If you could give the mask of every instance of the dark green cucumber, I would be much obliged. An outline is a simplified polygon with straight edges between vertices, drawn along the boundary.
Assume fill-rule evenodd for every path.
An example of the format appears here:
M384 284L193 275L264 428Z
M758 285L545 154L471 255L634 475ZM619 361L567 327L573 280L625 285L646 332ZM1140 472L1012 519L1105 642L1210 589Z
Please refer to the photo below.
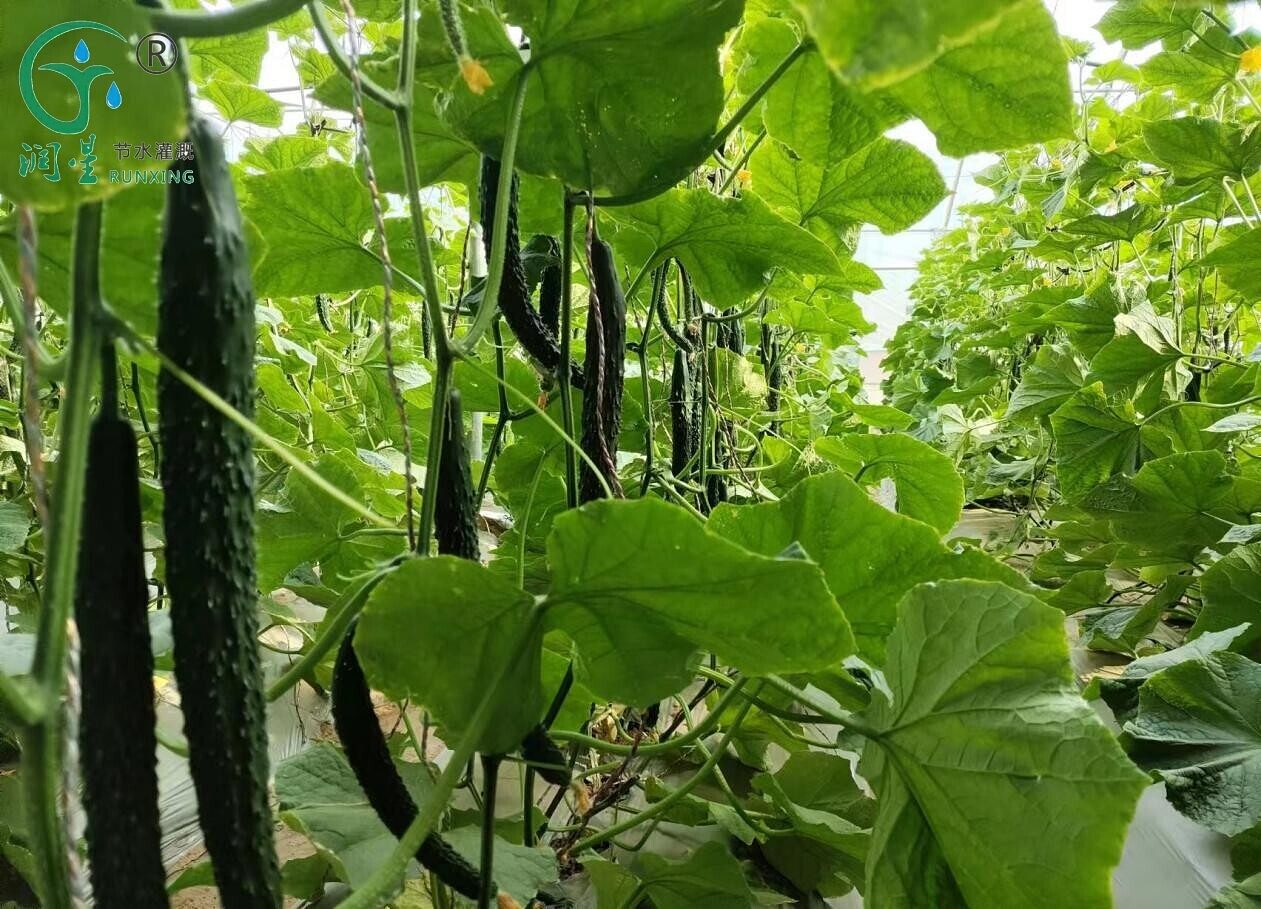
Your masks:
M570 759L549 736L546 727L541 724L530 731L521 744L521 756L546 782L558 786L568 786L572 780L569 770Z
M540 318L553 335L559 337L561 306L563 290L563 275L561 265L561 254L560 245L554 237L548 237L551 262L543 268L539 287L538 306Z
M695 455L691 399L693 388L688 354L683 349L675 349L669 403L671 416L672 472L676 478L684 478L688 468Z
M104 403L90 434L75 616L79 634L82 699L79 740L90 876L98 909L164 909L168 904L162 860L158 805L153 667L147 608L148 592L144 565L137 443L131 426Z
M383 823L397 839L402 837L416 816L417 807L394 764L372 703L370 689L353 648L355 625L351 626L340 647L333 674L332 709L336 731L347 759L369 803ZM422 843L416 854L417 862L433 872L446 884L465 897L476 901L480 892L481 878L479 872L454 850L439 833L431 833Z
M257 591L254 555L254 459L250 437L164 368L158 378L164 507L166 582L170 593L175 663L201 823L224 909L269 909L280 906L282 897L268 796L269 776L265 708L257 641ZM251 265L235 194L216 128L195 116L189 126L196 160L179 165L195 173L195 182L171 182L168 187L160 271L158 347L166 357L248 417L254 410L255 303L251 283Z
M602 476L615 495L621 494L616 465L616 456L621 422L626 334L626 304L611 249L608 244L597 238L592 241L591 258L594 292L588 311L586 334L586 357L584 371L588 379L583 398L582 449L599 468ZM587 502L604 496L603 486L584 458L579 488L580 502Z
M729 350L734 353L742 355L744 351L745 341L745 333L742 319L730 319L732 320L718 322L715 340L718 347ZM722 311L722 316L731 316L740 311L735 306Z
M477 524L478 504L472 479L467 445L464 441L461 402L459 391L452 389L449 396L436 495L434 525L439 553L479 561L480 547Z
M518 223L518 181L515 173L512 179L505 245L505 256L498 303L505 320L527 353L551 374L560 365L561 349L557 334L549 328L531 303L529 289L521 251ZM496 211L496 195L500 174L500 163L495 159L484 155L481 168L481 219L484 246L488 260L491 254L493 227ZM582 387L582 371L571 363L571 383L576 387Z
M325 331L331 333L334 331L330 313L331 297L324 294L316 294L315 299L315 304L318 318Z
M763 367L767 383L767 409L773 414L778 412L780 405L780 398L783 381L782 351L778 337L773 327L763 322L761 329L761 342L759 348L759 354ZM770 429L772 433L778 433L778 422L772 422Z

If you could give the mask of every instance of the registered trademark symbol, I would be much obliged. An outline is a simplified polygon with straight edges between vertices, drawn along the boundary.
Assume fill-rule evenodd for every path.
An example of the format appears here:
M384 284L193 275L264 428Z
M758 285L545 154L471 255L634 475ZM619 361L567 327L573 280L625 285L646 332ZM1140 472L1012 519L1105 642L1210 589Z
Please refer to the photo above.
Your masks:
M151 74L162 74L167 72L175 65L178 55L177 45L170 35L156 31L144 37L136 44L136 59L142 69Z

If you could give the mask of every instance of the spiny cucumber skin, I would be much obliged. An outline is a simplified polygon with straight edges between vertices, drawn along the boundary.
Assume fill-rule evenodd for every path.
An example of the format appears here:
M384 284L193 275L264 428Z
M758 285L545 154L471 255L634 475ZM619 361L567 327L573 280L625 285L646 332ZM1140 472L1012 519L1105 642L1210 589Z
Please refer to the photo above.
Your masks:
M392 760L386 740L378 722L372 703L370 690L353 647L353 639L356 626L352 625L340 647L334 669L332 709L335 727L345 755L370 804L382 822L397 839L402 837L416 816L417 807ZM481 875L437 833L431 833L422 843L416 854L417 862L435 873L442 881L465 897L476 900L480 892Z
M560 315L563 291L563 275L560 263L561 257L560 245L554 237L548 237L550 253L557 261L546 266L542 272L539 289L539 314L543 323L553 335L559 337L560 331Z
M673 476L683 479L696 450L692 446L694 431L691 421L691 395L693 388L688 354L683 349L676 349L674 353L669 403L671 418L672 461L671 465Z
M158 802L153 665L148 619L137 445L131 425L113 414L102 413L94 419L90 435L75 615L79 635L82 700L79 741L90 877L98 909L165 909L168 904L162 860Z
M604 479L616 494L621 490L616 472L603 463L605 452L615 463L621 424L626 335L626 301L618 278L611 248L604 241L597 239L592 242L591 256L598 314L595 305L588 310L586 359L584 371L588 379L583 398L582 448L595 463L601 466ZM597 477L584 459L580 480L579 499L584 503L603 497L605 493ZM594 341L598 329L602 333L603 347L599 351ZM601 394L597 394L596 374L602 369Z
M221 415L165 368L158 378L166 550L166 583L170 594L175 663L201 823L224 909L270 909L281 905L282 896L268 795L269 777L265 707L257 642L257 590L254 557L254 463L251 440L246 431ZM158 343L161 352L249 418L253 412L254 299L240 213L219 139L208 123L195 117L189 127L195 150L196 182L169 184L161 262Z
M472 480L468 449L464 439L460 393L453 389L449 396L439 468L434 524L439 553L476 561L480 560L480 544L477 526L478 505Z
M742 319L735 319L717 323L716 344L719 348L727 349L739 355L743 354L745 343L745 331ZM721 312L723 316L730 316L739 311L734 306Z
M559 340L530 302L529 286L522 258L518 222L518 180L515 173L512 178L505 244L505 255L498 303L505 320L525 351L541 366L554 373L560 363L561 351ZM501 168L496 159L484 155L482 159L480 188L482 233L486 257L490 261L497 201L496 196ZM583 387L583 372L571 363L570 378L574 387Z

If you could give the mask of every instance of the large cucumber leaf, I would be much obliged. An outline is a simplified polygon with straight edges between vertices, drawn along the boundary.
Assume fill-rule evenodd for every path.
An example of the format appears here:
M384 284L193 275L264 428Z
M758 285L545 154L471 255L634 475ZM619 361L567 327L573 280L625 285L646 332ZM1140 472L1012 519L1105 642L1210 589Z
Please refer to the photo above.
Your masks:
M864 718L878 733L865 748L860 770L878 792L879 806L869 858L865 902L874 909L897 906L967 907L971 909L1111 907L1110 871L1120 858L1126 828L1148 779L1127 760L1109 730L1076 692L1060 611L999 583L959 580L921 585L902 600L897 628L890 639L886 675L891 695L876 694Z

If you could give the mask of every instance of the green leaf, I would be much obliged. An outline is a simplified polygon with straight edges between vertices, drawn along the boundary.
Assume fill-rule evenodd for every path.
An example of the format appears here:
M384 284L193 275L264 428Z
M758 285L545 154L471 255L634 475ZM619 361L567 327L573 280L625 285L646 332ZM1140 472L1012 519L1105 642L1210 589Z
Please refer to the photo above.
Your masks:
M654 853L644 853L640 858L645 894L657 909L726 909L750 904L752 895L740 863L721 843L710 842L695 850L683 862L672 862Z
M682 689L692 677L689 660L697 650L706 650L749 675L824 669L854 651L849 622L826 587L821 569L807 560L761 556L710 533L684 510L660 500L647 498L631 501L601 501L557 517L548 545L554 581L545 612L550 626L564 631L576 642L589 688L608 699L641 705L660 700Z
M268 93L250 84L231 79L213 80L200 88L201 96L210 101L229 123L244 122L275 128L280 127L283 119L281 105Z
M1200 581L1203 607L1189 634L1193 639L1208 632L1221 631L1247 622L1253 626L1244 634L1239 643L1240 649L1261 640L1261 543L1253 543L1236 549L1214 564L1204 573Z
M484 151L497 155L518 78L529 78L517 159L521 170L562 180L568 185L614 196L678 181L706 157L724 105L718 51L727 31L738 23L743 0L629 0L612 5L599 0L576 0L560 8L549 0L507 0L499 6L508 20L523 29L531 42L530 66L523 68L514 48L503 49L501 38L486 51L470 34L470 51L485 63L496 84L482 96L474 96L454 73L446 90L446 114L450 121Z
M1140 84L1146 89L1171 90L1180 98L1197 101L1209 101L1226 85L1234 81L1239 67L1236 40L1217 28L1210 28L1186 49L1168 50L1155 54L1139 66Z
M834 892L839 884L848 889L861 885L870 837L870 827L875 814L875 802L860 790L854 779L850 762L841 756L807 751L793 754L775 775L763 773L753 778L753 785L791 821L795 836L775 837L761 845L765 856L802 891Z
M359 621L354 645L371 685L397 700L411 699L431 710L451 737L461 737L486 693L488 684L514 658L514 649L529 623L534 599L480 565L467 560L444 556L407 561L376 586ZM541 716L545 707L540 679L541 631L535 640L526 644L524 653L510 668L491 720L476 747L479 752L497 754L512 752Z
M781 501L742 506L724 504L715 509L708 522L711 531L765 556L780 553L796 542L823 568L828 586L852 623L863 656L878 663L883 660L885 640L894 627L897 603L915 584L940 578L970 577L999 580L1018 586L1025 584L1018 573L975 550L954 551L941 542L939 532L919 521L888 511L841 473L828 473L802 480Z
M1038 321L1047 328L1058 328L1066 332L1080 353L1087 357L1093 357L1115 334L1115 317L1123 310L1112 281L1103 281L1083 296L1077 297L1055 306L1044 313Z
M381 285L383 270L372 251L363 246L364 237L374 224L368 191L348 164L330 164L320 167L293 169L246 177L243 181L245 193L243 211L266 241L266 251L255 251L255 289L259 295L295 296L356 290Z
M1261 227L1248 231L1215 248L1191 266L1210 267L1216 268L1223 281L1232 288L1250 297L1261 295Z
M249 168L256 172L265 172L323 165L333 162L328 152L338 147L325 136L333 134L322 134L318 136L306 136L296 135L267 138L251 137L246 140L245 148L238 163L243 167Z
M1131 389L1140 382L1162 373L1181 359L1182 353L1173 340L1175 329L1172 319L1157 315L1148 303L1142 303L1129 312L1115 316L1115 337L1103 346L1090 362L1090 380L1101 381L1108 391Z
M1165 782L1170 803L1189 818L1224 835L1242 833L1261 820L1261 666L1236 653L1223 652L1180 663L1150 677L1140 691L1138 716L1124 727L1135 742L1131 752L1142 766L1157 771Z
M1191 32L1198 16L1198 11L1192 7L1179 7L1162 0L1118 0L1108 10L1095 27L1108 42L1119 42L1128 50L1138 49L1165 38L1179 38Z
M1139 426L1131 403L1116 406L1109 403L1101 383L1097 382L1081 389L1057 409L1050 418L1057 445L1056 470L1062 495L1070 501L1078 499L1095 486L1116 473L1133 469L1139 446Z
M864 901L874 909L892 906L1024 907L1111 906L1110 870L1120 859L1126 828L1147 778L1127 761L1109 731L1078 695L1068 656L1062 613L1000 583L950 581L916 587L901 604L897 629L890 639L886 675L892 695L876 694L864 718L878 733L865 747L860 771L880 795Z
M30 514L27 508L23 503L14 501L0 503L0 552L7 553L15 553L21 551L29 534L32 522Z
M825 59L843 80L871 88L892 84L926 67L944 51L968 42L981 32L992 29L1013 9L1020 6L1020 0L982 0L967 4L934 3L927 0L863 0L841 4L824 0L793 0L793 4L805 20Z
M1234 488L1231 478L1226 474L1226 460L1216 450L1177 453L1145 463L1133 478L1120 476L1109 479L1080 497L1081 507L1096 516L1110 519L1113 532L1118 538L1148 551L1189 562L1205 547L1220 539L1223 527L1231 523L1232 510L1228 499Z
M1026 0L1011 5L1010 12L997 24L968 43L942 54L930 67L889 89L892 96L926 124L937 138L938 148L944 155L959 157L976 152L1000 150L1074 135L1073 107L1066 57L1052 18L1040 0ZM961 5L983 8L987 3ZM930 4L936 9L954 4Z
M1105 677L1100 678L1100 693L1103 699L1113 711L1118 721L1123 722L1132 717L1138 709L1141 686L1153 675L1170 667L1184 662L1197 660L1233 647L1236 640L1247 630L1247 626L1241 625L1219 632L1207 632L1178 648L1137 659L1127 665L1118 678L1112 679Z
M1006 414L1010 419L1019 416L1030 416L1039 417L1048 415L1066 401L1087 383L1081 363L1070 346L1062 344L1049 344L1040 348L1034 358L1024 366L1020 383L1012 393L1008 402Z
M889 434L885 435L855 435L846 437L845 446L860 457L862 466L856 479L868 484L886 478L893 479L897 492L897 511L931 525L942 534L948 533L957 523L964 500L964 482L955 470L951 459L929 445L907 435Z
M796 156L789 148L774 141L764 143L752 157L753 189L783 215L812 230L817 220L834 232L855 223L871 223L886 233L894 233L910 227L926 216L947 193L938 166L910 143L880 137L852 155L812 160Z
M1079 218L1062 225L1061 229L1064 233L1087 238L1098 243L1125 241L1132 242L1142 233L1154 226L1160 219L1160 210L1140 203L1136 203L1112 215L1094 214Z
M1168 168L1178 180L1193 181L1209 178L1219 180L1224 177L1244 178L1254 172L1261 161L1261 138L1254 133L1245 138L1239 127L1218 120L1198 117L1182 117L1148 123L1143 128L1143 138L1155 162Z
M1156 628L1165 610L1180 599L1194 579L1189 575L1172 575L1156 594L1140 605L1134 606L1114 606L1097 615L1085 617L1081 625L1081 635L1088 649L1133 655L1139 646Z
M411 126L417 161L417 182L424 187L446 180L475 187L478 180L480 153L473 143L458 134L442 119L437 109L437 91L419 78L413 88ZM385 190L402 193L405 187L402 159L393 113L376 104L365 104L364 109L365 131L379 186ZM349 111L353 104L352 86L340 73L334 73L318 86L314 94L316 99L327 106ZM397 62L362 61L364 73L382 84L394 85L397 79ZM476 35L483 16L466 18L465 26ZM444 63L453 68L448 49Z
M350 766L339 749L328 743L315 743L309 748L281 762L276 769L275 786L282 818L288 825L309 837L323 853L332 857L342 878L353 887L362 886L397 846L397 840L380 820L361 789ZM415 800L423 804L425 791L429 788L427 771L419 764L397 764Z
M27 203L41 209L69 208L86 201L103 199L139 182L111 182L108 171L126 169L147 175L165 171L172 162L154 157L120 160L114 145L180 141L186 135L183 74L176 68L163 75L151 75L136 64L134 37L153 33L148 12L129 0L102 0L91 5L91 21L112 31L80 27L56 33L40 48L35 40L56 27L85 20L85 10L77 0L45 0L8 7L0 33L0 60L4 61L5 78L0 81L0 109L6 113L0 125L0 148L4 149L5 163L0 169L0 193L10 202ZM53 125L40 121L24 99L18 67L30 48L36 49L30 72L32 94ZM17 158L40 153L23 149L24 145L34 150L37 145L49 152L46 171L37 159L35 169L22 174ZM84 142L90 143L95 181L85 185ZM68 67L89 80L80 94L63 68ZM105 101L111 85L116 85L121 97L120 107L110 108ZM80 67L73 58L81 39L91 58ZM139 192L161 197L165 192L157 186L144 186Z
M763 121L769 136L787 146L801 158L820 166L847 158L878 139L888 127L904 118L905 114L883 97L867 95L836 80L819 54L811 53L800 60L782 76L766 97ZM781 28L791 33L791 28L782 23Z
M268 32L263 28L221 37L192 39L188 46L190 52L184 56L194 81L201 85L213 78L225 75L250 83L257 83L261 74L262 62L268 48Z
M555 854L545 846L528 847L508 842L497 835L494 839L494 880L501 892L509 894L523 906L528 905L545 886L558 880ZM481 832L480 827L464 826L447 832L444 836L448 843L472 865L477 866L480 860Z
M1256 874L1242 881L1224 887L1216 893L1206 909L1257 909L1261 904L1261 874Z
M612 243L633 261L655 264L676 256L683 261L702 298L718 308L739 304L765 286L767 273L777 265L798 274L837 274L838 262L828 247L815 237L771 211L764 203L749 193L740 198L720 197L704 189L675 189L652 200L615 212L618 223L628 229L618 231Z

